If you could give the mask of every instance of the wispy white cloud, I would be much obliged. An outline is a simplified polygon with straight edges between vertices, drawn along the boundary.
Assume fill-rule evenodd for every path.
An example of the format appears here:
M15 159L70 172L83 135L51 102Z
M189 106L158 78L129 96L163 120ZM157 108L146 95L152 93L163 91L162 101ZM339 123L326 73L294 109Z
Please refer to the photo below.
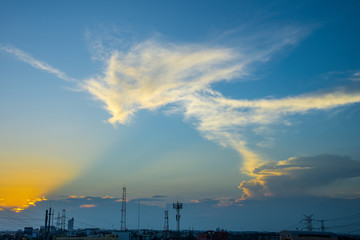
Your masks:
M322 77L327 80L332 79L344 81L351 81L356 82L360 81L360 70L358 69L351 69L353 70L339 71L333 71L322 74Z
M69 77L63 72L55 68L44 62L38 60L34 58L28 54L14 47L0 45L0 50L1 50L8 53L13 55L19 59L20 60L25 62L29 64L33 67L40 70L56 75L59 78L66 81L77 81L74 79Z
M97 38L94 44L90 44L96 55L105 60L107 67L103 75L87 80L83 86L88 91L97 99L105 103L105 108L112 116L108 121L113 124L125 124L138 111L142 109L155 109L173 103L185 103L197 94L201 97L208 94L217 95L222 95L211 88L211 84L219 81L239 79L249 75L249 66L257 62L268 61L274 53L281 51L286 47L295 45L308 34L311 28L286 26L274 29L270 28L262 29L260 34L253 35L233 48L208 46L203 44L180 44L166 43L155 38L134 44L123 51L109 50L101 40ZM261 48L252 45L248 41L262 43ZM92 35L89 31L86 35Z
M230 99L225 97L213 88L214 83L222 81L233 81L237 79L244 79L249 76L255 63L267 61L286 47L295 45L309 33L308 29L286 26L288 27L268 33L268 38L263 37L251 41L265 43L259 48L250 47L246 50L246 43L238 47L224 47L196 44L174 44L152 39L135 44L127 49L122 51L105 48L100 40L95 43L97 59L106 61L106 69L102 74L79 83L82 89L90 93L94 98L102 103L111 116L107 121L114 125L128 123L133 115L142 110L164 109L168 112L179 112L183 114L185 119L193 124L205 138L215 142L225 147L230 147L238 151L243 159L242 171L255 178L247 182L247 186L253 185L252 189L265 187L265 181L259 178L259 172L254 172L257 167L268 162L265 157L260 156L254 151L248 148L244 129L259 128L282 122L288 125L287 116L298 114L305 114L313 111L328 110L360 102L360 93L336 90L332 92L313 93L276 99ZM51 73L64 80L73 80L61 71L46 64L15 48L0 46L0 49L14 55L19 59L38 69ZM266 195L272 193L258 190ZM359 73L354 73L355 78ZM171 107L170 111L165 107Z
M296 44L304 35L303 31L289 29L273 36L284 36L283 41L278 42L276 37L272 45L267 42L268 48L258 51L244 53L235 48L217 47L189 44L176 44L166 43L152 39L136 44L125 51L113 51L107 62L107 67L103 75L89 79L82 84L83 88L104 104L104 108L112 115L108 120L112 125L128 123L136 112L144 109L151 110L172 106L170 112L178 112L183 113L186 120L192 122L205 138L216 142L225 147L231 147L238 151L243 159L242 171L256 178L253 170L260 164L267 162L265 158L248 148L244 128L254 128L281 122L288 124L286 117L291 115L308 113L312 111L327 110L360 102L360 93L337 90L331 92L313 93L276 99L230 99L225 97L219 92L212 88L212 84L221 81L230 81L248 76L250 65L260 61L268 61L272 55L286 47ZM290 35L286 36L287 31Z
M164 46L152 41L147 41L132 47L127 53L115 51L109 60L107 69L103 77L90 79L84 84L84 88L97 98L105 103L105 108L111 113L112 117L108 121L113 124L119 123L123 124L127 122L134 113L142 109L155 109L179 101L187 95L199 91L206 91L211 83L222 80L225 78L230 79L240 74L243 64L223 64L233 61L236 57L234 53L229 49L222 48L214 49L210 49L205 47L192 45L179 46L170 44Z
M190 203L195 204L202 204L209 205L215 207L222 208L220 207L238 206L242 206L243 204L238 199L230 197L223 197L219 198L205 198L197 200L190 200Z
M360 71L353 73L351 79L351 80L356 81L360 81Z

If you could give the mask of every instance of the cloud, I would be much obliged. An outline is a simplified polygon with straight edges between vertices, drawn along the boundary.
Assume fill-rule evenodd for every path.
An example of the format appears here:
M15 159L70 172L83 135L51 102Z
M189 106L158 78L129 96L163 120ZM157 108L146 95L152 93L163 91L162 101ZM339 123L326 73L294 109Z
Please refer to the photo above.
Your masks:
M354 81L360 81L360 72L356 72L352 74L351 80Z
M219 92L212 88L212 84L221 81L228 81L246 77L251 64L260 61L267 61L272 53L281 49L278 42L261 52L244 54L235 49L220 47L214 47L189 44L174 44L157 41L152 39L137 44L125 51L114 51L107 62L107 67L104 73L94 78L89 79L82 84L83 88L104 104L104 108L112 115L107 121L114 125L128 123L136 112L146 109L148 110L163 109L168 112L179 112L184 114L185 119L195 125L196 129L207 139L216 142L225 147L235 148L243 158L242 172L252 175L251 170L264 160L248 147L244 130L251 128L257 128L277 123L286 122L286 118L291 115L308 113L312 111L327 110L360 102L360 93L337 90L330 92L318 92L276 99L230 99L225 97ZM292 31L291 41L283 41L282 47L296 43L296 31Z
M87 197L85 196L80 196L72 195L67 197L70 199L82 199Z
M189 122L207 139L223 146L232 148L239 152L243 159L241 168L242 172L254 178L241 184L240 188L244 190L244 196L271 195L274 191L265 182L269 177L258 170L260 166L274 165L247 146L246 131L250 129L260 129L269 125L282 123L289 125L287 117L292 115L306 114L316 111L322 111L350 105L360 102L360 93L355 91L337 90L325 92L316 92L282 98L236 99L227 98L213 88L214 83L225 81L246 80L251 74L253 67L260 62L267 62L276 54L289 47L297 45L299 41L308 35L310 30L302 27L287 26L268 29L263 35L249 38L254 44L239 41L238 47L224 47L205 44L169 43L155 39L151 39L139 42L121 50L111 50L97 39L95 44L97 59L105 61L106 67L103 73L78 83L83 90L88 92L97 100L102 103L107 112L111 115L108 122L114 125L129 123L134 115L140 110L162 110L168 113L174 112L183 114L185 120ZM38 69L49 72L64 80L71 80L64 73L42 62L15 48L1 46L1 49L14 55L19 59ZM276 170L276 174L286 176L287 172ZM357 78L357 72L353 74Z
M355 82L355 83L360 81L360 70L358 69L349 69L351 70L341 71L331 71L320 75L320 77L326 79L328 82L329 80L334 81L351 82Z
M162 195L152 195L151 198L165 198L168 196Z
M55 68L44 62L37 60L31 56L24 52L14 47L8 46L4 46L0 44L0 50L4 51L13 55L19 59L20 60L25 62L29 64L33 67L40 70L56 75L59 78L66 81L77 81L74 79L69 77L63 72Z
M165 201L164 199L168 196L162 195L153 195L149 198L135 198L128 200L131 202L163 202Z
M216 207L222 207L237 206L241 206L243 205L238 199L230 197L222 197L220 198L204 198L197 200L191 200L190 202L194 204L211 205L209 206Z
M164 201L164 199L154 198L136 198L129 200L132 202L151 202Z
M81 208L93 208L97 206L94 204L84 204L79 206Z
M204 44L177 44L165 42L155 38L136 43L121 51L117 50L110 50L97 38L95 46L97 55L102 55L107 67L103 74L87 80L82 86L98 100L104 103L104 108L113 116L107 120L112 124L126 124L137 111L144 109L154 110L173 103L177 104L189 101L191 96L212 94L216 95L220 94L213 90L210 85L220 81L239 79L249 76L249 66L256 63L268 61L272 55L290 46L295 45L310 32L310 28L290 26L262 29L256 34L249 39L238 42L236 47L223 47ZM261 47L257 46L261 42ZM103 55L98 53L103 51Z
M305 167L301 167L282 169L276 163L268 162L264 157L259 155L247 146L246 131L251 128L258 129L274 124L283 123L289 125L288 117L292 115L302 115L317 111L326 111L360 102L360 93L355 91L337 90L322 92L316 92L275 99L230 99L225 97L219 92L212 88L214 83L222 81L231 81L237 79L245 79L250 73L251 66L256 63L267 61L277 52L288 46L295 45L305 35L300 31L286 29L291 34L287 37L285 31L275 36L283 36L284 41L267 41L262 51L242 52L235 48L217 47L189 44L176 44L166 43L152 39L134 45L127 50L119 51L113 51L107 61L107 67L103 74L85 81L82 87L102 103L111 116L107 121L112 124L128 124L137 111L161 109L170 114L174 112L183 114L186 121L192 123L199 132L207 139L223 146L232 148L239 152L243 160L241 168L242 172L253 178L242 182L239 187L243 192L243 197L263 198L263 196L286 195L286 191L280 192L282 188L276 186L285 181L289 184L282 189L293 189L294 193L308 194L305 185L295 185L301 181L301 175L312 171ZM272 166L273 175L265 175L266 168L261 172L259 166L267 167ZM236 201L223 200L216 203L224 206L235 203ZM323 176L329 173L327 168L323 168ZM321 167L310 165L320 172ZM142 199L142 201L153 201L153 199ZM299 163L292 159L293 164ZM293 173L300 174L293 177Z
M129 52L121 52L115 51L109 60L107 69L103 77L94 78L86 81L83 87L88 91L97 99L104 103L106 109L112 116L108 121L113 124L119 123L123 124L127 123L136 112L142 109L148 109L152 110L180 101L189 94L199 91L206 91L210 83L239 76L243 64L223 64L233 61L235 58L234 53L229 49L222 48L210 49L202 46L190 45L181 46L170 44L164 46L150 40L132 47Z
M288 159L288 160L276 162L267 162L260 165L253 170L253 173L257 178L246 181L244 181L240 184L239 188L243 190L244 198L261 198L264 196L279 196L283 197L295 196L312 195L325 194L321 189L326 187L340 180L349 180L360 177L360 161L356 161L346 156L330 155L317 155L319 156L297 157ZM335 196L333 192L326 194Z
M101 202L110 201L112 202L117 201L121 201L121 199L119 198L113 197L108 195L104 196L95 196L97 197L91 196L82 196L73 195L69 196L66 196L68 201L76 201L78 204L78 202L87 201L97 201Z
M100 198L105 199L114 199L116 198L108 195L105 196Z

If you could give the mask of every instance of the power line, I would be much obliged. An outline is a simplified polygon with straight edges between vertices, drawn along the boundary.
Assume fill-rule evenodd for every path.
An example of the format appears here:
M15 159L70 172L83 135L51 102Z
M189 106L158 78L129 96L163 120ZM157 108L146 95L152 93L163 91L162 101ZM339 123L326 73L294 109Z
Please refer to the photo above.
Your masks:
M339 228L343 228L356 225L360 225L360 222L355 222L357 223L353 223L342 225L334 226L326 227L329 229Z
M350 219L358 218L360 217L360 213L358 213L356 214L344 217L335 218L331 219L324 219L320 220L314 219L312 220L319 221L323 221L321 220L328 221L336 221Z
M79 219L74 218L74 222L77 223L79 223L85 226L88 226L94 228L101 228L100 226L87 223L83 221L77 220ZM70 220L71 219L70 217L66 217L66 219Z
M303 221L303 219L302 219L298 221L299 222L287 228L284 229L288 230L293 229L295 227Z

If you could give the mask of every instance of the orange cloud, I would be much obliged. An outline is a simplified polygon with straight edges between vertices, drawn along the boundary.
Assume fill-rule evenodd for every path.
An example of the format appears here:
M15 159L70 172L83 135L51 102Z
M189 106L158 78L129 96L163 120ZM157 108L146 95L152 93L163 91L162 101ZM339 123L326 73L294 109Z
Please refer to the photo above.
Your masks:
M20 155L0 153L1 160L0 165L0 208L11 210L15 212L19 212L31 206L36 206L37 201L38 202L47 200L45 196L73 178L76 172L74 167L70 167L65 163L63 159L57 159L48 157L40 156Z
M71 195L72 196L68 196L68 198L76 199L80 199L85 198L85 196L81 196Z
M122 202L124 200L122 199L119 199L115 200L115 202ZM131 199L127 198L126 201L127 202L131 201Z
M94 204L84 204L79 206L81 207L79 208L92 208L97 206Z
M113 199L114 197L107 195L108 196L100 197L103 199Z

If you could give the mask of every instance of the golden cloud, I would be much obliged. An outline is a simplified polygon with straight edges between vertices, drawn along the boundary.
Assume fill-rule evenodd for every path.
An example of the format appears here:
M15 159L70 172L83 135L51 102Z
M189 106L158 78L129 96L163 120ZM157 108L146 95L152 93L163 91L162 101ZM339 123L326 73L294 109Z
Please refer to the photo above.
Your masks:
M97 206L94 204L84 204L79 206L81 207L79 208L92 208Z

